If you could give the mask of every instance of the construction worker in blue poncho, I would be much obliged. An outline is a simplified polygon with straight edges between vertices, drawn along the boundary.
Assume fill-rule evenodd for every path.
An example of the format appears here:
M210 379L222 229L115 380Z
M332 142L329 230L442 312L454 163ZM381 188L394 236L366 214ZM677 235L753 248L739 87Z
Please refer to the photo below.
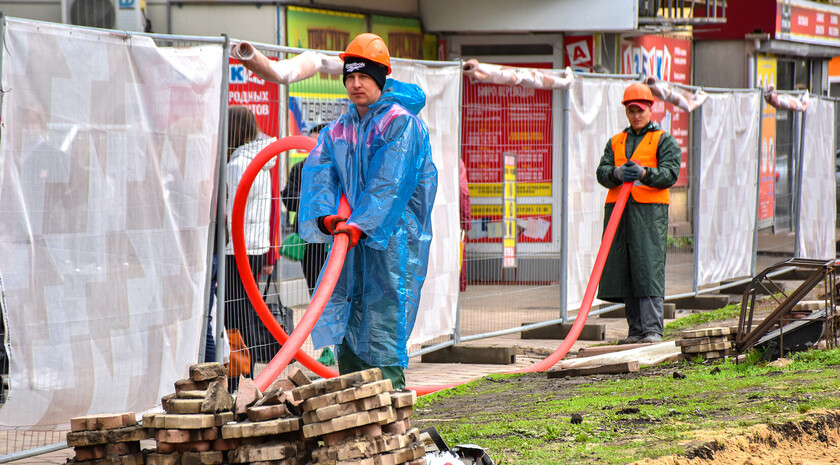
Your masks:
M299 233L306 242L331 242L334 235L345 234L349 237L349 251L333 294L311 335L316 348L335 344L339 371L343 374L374 367L380 368L385 378L392 380L394 389L405 388L404 368L408 366L407 343L416 319L422 286L426 276L432 233L431 213L436 193L437 171L433 164L427 126L416 116L425 104L425 94L418 86L385 78L391 72L389 52L383 40L374 34L366 33L355 37L340 56L344 64L343 79L351 104L345 113L321 131L316 148L308 156L302 171ZM336 216L341 194L346 196L352 210L348 219Z

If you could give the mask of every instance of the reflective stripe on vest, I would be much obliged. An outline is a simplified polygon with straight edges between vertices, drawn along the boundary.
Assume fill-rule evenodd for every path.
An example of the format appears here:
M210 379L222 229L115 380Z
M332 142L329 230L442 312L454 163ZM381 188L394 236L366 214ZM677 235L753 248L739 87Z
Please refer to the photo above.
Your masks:
M657 149L660 138L664 130L648 131L634 152L630 159L644 167L657 167ZM636 202L643 203L652 203L669 204L670 198L669 189L660 189L638 184L634 184L631 190L631 195ZM611 145L614 155L615 166L619 166L627 162L626 155L626 148L627 132L622 132L612 137ZM621 185L609 189L605 203L613 203L617 201Z

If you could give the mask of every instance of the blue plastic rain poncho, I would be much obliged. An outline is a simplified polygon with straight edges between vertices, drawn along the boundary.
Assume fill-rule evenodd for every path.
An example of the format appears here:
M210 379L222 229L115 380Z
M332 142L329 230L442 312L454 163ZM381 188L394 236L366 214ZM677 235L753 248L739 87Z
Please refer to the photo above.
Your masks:
M331 298L311 335L316 348L340 344L343 339L359 358L372 366L408 366L406 343L415 323L422 286L426 276L432 232L431 213L437 186L437 171L432 161L427 126L415 115L425 106L425 94L418 86L388 79L380 97L361 119L354 105L320 133L317 147L309 154L302 171L301 205L299 231L306 242L331 242L333 237L321 233L317 225L317 217L336 214L340 196L344 193L353 211L347 222L357 225L366 235L347 255L343 269Z

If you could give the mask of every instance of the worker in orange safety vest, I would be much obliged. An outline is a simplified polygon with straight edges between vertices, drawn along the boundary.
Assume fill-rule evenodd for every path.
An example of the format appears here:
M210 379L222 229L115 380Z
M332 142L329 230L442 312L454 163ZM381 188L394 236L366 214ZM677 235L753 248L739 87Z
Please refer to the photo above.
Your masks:
M669 198L669 188L676 182L681 162L681 150L674 137L651 120L651 109L655 101L648 85L636 82L626 87L622 101L630 126L611 138L607 143L596 172L598 182L609 190L606 201L604 224L606 228L623 182L633 182L633 187L605 264L598 292L598 298L606 301L624 303L629 328L627 337L618 342L623 344L661 341L663 332L663 309Z

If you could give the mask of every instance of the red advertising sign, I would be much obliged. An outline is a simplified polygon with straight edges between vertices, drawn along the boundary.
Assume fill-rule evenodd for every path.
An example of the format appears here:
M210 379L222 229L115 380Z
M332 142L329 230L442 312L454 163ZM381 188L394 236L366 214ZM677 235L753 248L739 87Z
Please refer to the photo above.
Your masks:
M786 0L777 0L776 17L776 38L823 45L836 46L840 45L840 8L808 1Z
M660 80L690 85L691 67L691 44L690 40L655 36L640 36L622 40L621 49L621 74L641 74L645 76L653 76ZM657 100L652 109L652 120L660 124L663 129L673 135L682 151L682 160L679 176L675 186L685 186L688 182L687 170L689 147L688 135L689 129L689 113L671 104Z
M595 42L593 35L585 35L583 36L564 36L564 43L565 54L564 63L564 67L569 67L575 71L582 72L592 72L594 65L594 54L595 50L594 46Z
M271 137L279 137L279 88L277 84L264 81L246 68L237 60L230 59L229 74L229 106L246 106L251 109L256 117L259 128L262 133Z
M550 197L552 186L552 133L551 129L552 107L552 91L521 87L475 82L465 76L464 83L462 118L462 154L467 170L471 199L489 198L499 202L494 204L473 202L474 227L470 235L471 242L501 242L503 237L501 200L503 175L502 153L516 153L517 197ZM550 242L551 207L524 209L519 204L517 217L524 220L516 223L534 226L523 229L517 237L517 242ZM536 68L550 68L550 64L527 63L510 66Z

